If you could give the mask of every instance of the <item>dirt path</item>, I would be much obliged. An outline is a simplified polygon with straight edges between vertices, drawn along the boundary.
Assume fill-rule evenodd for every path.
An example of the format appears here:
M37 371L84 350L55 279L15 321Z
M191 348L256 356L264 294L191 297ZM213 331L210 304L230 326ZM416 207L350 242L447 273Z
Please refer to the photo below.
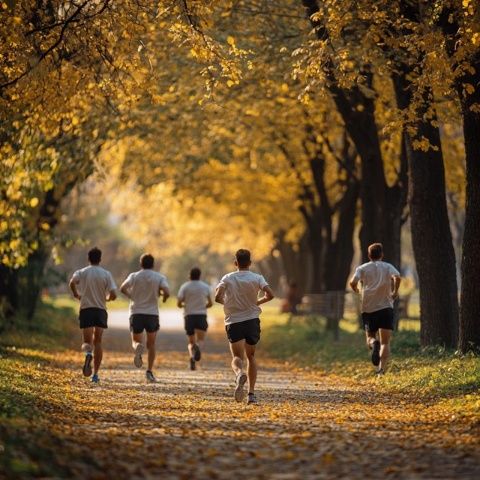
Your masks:
M478 427L469 428L431 407L408 400L379 395L360 386L332 376L321 376L293 370L288 366L261 359L258 386L259 405L236 404L233 399L233 376L230 370L226 341L220 327L209 335L203 368L194 372L188 371L184 333L177 329L162 331L159 340L160 353L156 372L159 382L151 386L144 382L144 371L133 368L128 333L125 329L110 329L106 338L107 349L99 386L93 386L80 375L81 356L77 352L56 359L56 370L70 380L65 393L70 409L55 411L56 422L50 427L62 441L55 462L68 467L72 477L95 479L112 478L154 478L171 479L218 478L278 479L339 478L480 478L480 458L478 444Z

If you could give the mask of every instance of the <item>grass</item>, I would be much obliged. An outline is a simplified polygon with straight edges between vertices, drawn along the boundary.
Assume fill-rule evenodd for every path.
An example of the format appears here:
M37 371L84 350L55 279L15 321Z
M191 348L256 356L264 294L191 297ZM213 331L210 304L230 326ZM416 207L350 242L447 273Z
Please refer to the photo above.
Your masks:
M307 317L297 317L289 322L288 315L280 314L270 308L266 308L262 317L262 346L270 356L302 368L314 370L327 374L333 374L360 382L370 383L383 392L400 395L415 392L416 396L427 402L444 402L457 412L467 415L474 414L478 418L480 410L480 357L472 355L461 356L457 353L440 347L420 348L418 326L414 323L412 329L402 329L394 334L392 345L392 355L388 373L377 382L365 343L364 332L360 331L353 320L342 320L340 324L340 337L338 342L333 341L332 335L325 330L324 320L320 319L315 320Z
M62 471L49 466L55 444L46 413L64 403L64 408L68 408L63 393L60 389L58 379L63 377L64 373L53 365L56 354L66 350L71 343L72 336L78 334L75 312L69 306L47 303L41 305L34 319L30 322L21 317L15 318L15 329L8 329L0 334L0 469L6 478L31 478L37 476L62 476Z

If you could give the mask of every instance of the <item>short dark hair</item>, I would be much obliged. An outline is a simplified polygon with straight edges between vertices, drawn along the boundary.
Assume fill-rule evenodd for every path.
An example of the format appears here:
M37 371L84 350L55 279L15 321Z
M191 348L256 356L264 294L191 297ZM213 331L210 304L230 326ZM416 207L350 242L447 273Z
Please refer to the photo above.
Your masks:
M195 267L191 269L190 274L190 279L193 280L199 280L201 275L201 270L197 267Z
M140 256L140 264L142 268L147 269L152 269L154 265L154 258L151 254L147 253Z
M88 259L91 264L95 264L95 265L100 263L102 254L101 250L96 247L93 247L92 249L88 251Z
M368 248L368 255L371 260L378 260L382 258L383 254L383 245L380 243L372 243Z
M235 258L238 266L244 268L244 267L248 267L251 261L251 254L249 250L245 249L239 249L235 254Z

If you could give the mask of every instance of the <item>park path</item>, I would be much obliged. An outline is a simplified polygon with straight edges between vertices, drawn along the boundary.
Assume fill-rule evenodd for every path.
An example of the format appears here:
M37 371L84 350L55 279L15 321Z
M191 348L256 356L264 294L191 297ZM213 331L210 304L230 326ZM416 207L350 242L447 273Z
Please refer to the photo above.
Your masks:
M172 317L170 328L162 328L159 337L158 384L145 384L144 371L133 368L125 312L117 312L105 337L106 348L100 386L92 385L80 375L81 355L73 351L56 359L53 367L70 379L65 394L69 408L55 411L56 422L50 426L54 434L62 439L55 462L68 468L71 477L95 479L151 478L172 479L328 479L341 478L480 479L480 461L477 430L470 429L428 405L379 394L362 386L338 377L302 371L261 357L258 384L259 405L238 404L233 399L233 376L229 367L228 347L220 324L210 330L202 368L193 372L189 371L181 319Z

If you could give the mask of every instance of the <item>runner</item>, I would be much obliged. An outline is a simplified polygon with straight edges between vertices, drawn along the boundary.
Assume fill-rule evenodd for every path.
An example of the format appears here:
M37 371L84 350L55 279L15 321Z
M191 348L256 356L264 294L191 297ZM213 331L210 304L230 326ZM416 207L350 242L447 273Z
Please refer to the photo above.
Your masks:
M373 365L379 367L376 372L379 376L385 373L390 352L390 344L394 323L393 304L398 295L398 290L401 282L400 273L390 264L382 261L383 257L383 247L381 243L374 243L368 247L368 254L370 261L358 267L350 283L351 288L359 294L358 283L362 283L362 320L365 328L367 345L372 351L371 358Z
M190 281L184 283L180 288L177 297L177 304L179 308L184 308L185 329L188 337L188 350L190 357L190 370L196 370L196 362L200 362L203 344L208 327L207 316L207 308L211 308L212 304L209 285L200 280L201 272L200 268L192 268L190 272Z
M235 255L235 263L237 271L226 274L221 280L216 289L215 301L224 305L226 331L232 355L232 368L236 376L234 396L236 401L241 402L244 397L244 386L247 381L247 376L244 372L244 358L246 354L248 367L248 404L257 403L254 391L257 375L257 366L255 358L255 347L260 339L260 321L259 316L261 312L260 305L274 299L273 292L263 276L250 271L251 259L250 251L241 248ZM259 291L263 291L263 296L258 298Z
M100 367L103 355L102 342L103 331L107 328L107 320L106 301L112 301L116 299L116 286L111 273L100 266L102 251L95 247L88 252L88 258L90 265L80 270L75 271L69 283L70 288L75 298L80 300L79 322L83 333L82 351L86 353L83 368L83 375L87 377L92 376L91 380L95 383L99 382L98 372ZM92 354L93 356L93 376L92 373Z
M141 368L143 364L142 355L145 349L143 332L146 331L146 345L148 352L148 368L146 372L146 381L152 383L157 382L152 372L156 353L155 346L156 336L159 329L159 319L158 298L162 295L164 304L170 295L168 283L165 276L153 270L154 264L154 257L150 254L143 254L140 258L141 270L130 274L120 287L120 291L130 299L129 311L130 315L130 328L134 353L134 364L137 368Z

